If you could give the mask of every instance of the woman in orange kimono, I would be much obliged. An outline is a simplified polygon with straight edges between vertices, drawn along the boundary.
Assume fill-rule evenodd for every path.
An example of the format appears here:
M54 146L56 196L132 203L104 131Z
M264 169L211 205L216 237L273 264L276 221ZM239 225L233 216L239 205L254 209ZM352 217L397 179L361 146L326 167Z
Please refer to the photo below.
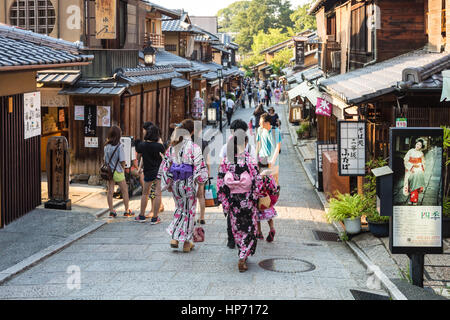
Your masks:
M405 176L403 192L404 195L409 197L409 203L414 205L418 205L419 195L421 193L423 193L425 186L425 159L424 154L422 150L424 146L424 141L420 139L416 141L416 145L414 149L409 150L404 159L405 171Z

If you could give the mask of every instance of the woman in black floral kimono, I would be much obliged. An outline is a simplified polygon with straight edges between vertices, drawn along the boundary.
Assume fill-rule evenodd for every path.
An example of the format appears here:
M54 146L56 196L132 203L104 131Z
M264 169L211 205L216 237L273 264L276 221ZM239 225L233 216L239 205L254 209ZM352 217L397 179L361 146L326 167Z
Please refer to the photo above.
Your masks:
M236 132L227 145L227 154L219 168L217 184L218 192L218 200L222 205L225 215L230 215L231 227L234 238L239 250L239 258L238 267L240 272L244 272L248 269L247 264L247 258L255 253L257 242L257 201L261 197L262 179L258 171L256 160L251 157L249 153L244 150L248 141L248 137L239 133L241 132ZM241 138L242 143L238 144L238 134Z

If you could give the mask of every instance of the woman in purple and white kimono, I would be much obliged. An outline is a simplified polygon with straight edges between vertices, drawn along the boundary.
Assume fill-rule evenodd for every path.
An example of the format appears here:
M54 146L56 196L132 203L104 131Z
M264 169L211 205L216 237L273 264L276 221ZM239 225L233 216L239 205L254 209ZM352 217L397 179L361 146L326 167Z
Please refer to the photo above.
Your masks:
M160 166L159 175L161 179L161 188L173 193L176 209L171 223L166 230L172 238L170 245L173 248L178 248L179 242L184 242L183 249L184 252L190 252L195 246L192 242L196 210L198 185L206 182L208 178L208 171L203 157L201 148L192 142L192 135L194 131L194 122L189 119L183 121L179 127L174 132L175 140L166 152L165 156Z
M236 135L227 143L227 154L219 168L217 183L218 193L218 199L222 206L225 215L230 215L231 228L234 238L239 250L239 255L238 268L240 272L244 272L248 269L247 262L247 258L255 253L257 242L257 203L262 194L261 190L263 181L259 174L256 160L252 158L250 154L245 151L245 147L248 142L248 137L245 136L245 143L238 144Z

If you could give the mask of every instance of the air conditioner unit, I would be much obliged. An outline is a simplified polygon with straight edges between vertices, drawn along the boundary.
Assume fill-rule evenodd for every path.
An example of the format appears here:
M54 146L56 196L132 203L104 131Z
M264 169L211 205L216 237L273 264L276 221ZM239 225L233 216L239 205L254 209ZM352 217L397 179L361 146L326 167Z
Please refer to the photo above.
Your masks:
M336 70L336 69L340 69L341 65L341 52L339 51L335 51L331 52L331 60L332 68Z

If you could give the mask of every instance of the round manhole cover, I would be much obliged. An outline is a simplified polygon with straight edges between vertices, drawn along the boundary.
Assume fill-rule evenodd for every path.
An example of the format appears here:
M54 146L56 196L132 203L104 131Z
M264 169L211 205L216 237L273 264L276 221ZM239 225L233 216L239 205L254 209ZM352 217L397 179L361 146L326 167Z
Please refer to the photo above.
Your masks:
M269 259L259 262L259 266L265 270L283 273L300 273L313 271L316 267L311 263L307 261L299 259L293 258L272 258L274 259Z

